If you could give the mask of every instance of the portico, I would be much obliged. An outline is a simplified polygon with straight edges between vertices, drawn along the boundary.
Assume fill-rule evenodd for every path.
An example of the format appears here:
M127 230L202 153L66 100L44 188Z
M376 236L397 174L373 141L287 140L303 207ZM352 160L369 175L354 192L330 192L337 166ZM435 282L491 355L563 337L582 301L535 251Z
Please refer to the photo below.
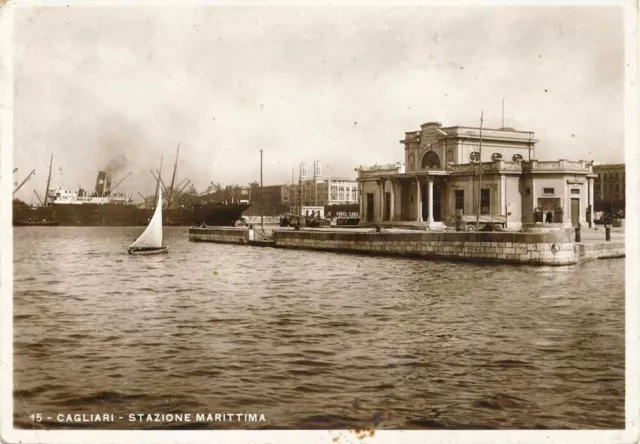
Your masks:
M429 228L443 227L443 211L445 203L443 199L447 173L443 171L427 171L414 174L404 174L397 171L394 164L393 169L382 168L379 175L374 175L362 180L363 198L361 202L361 214L365 215L364 220L370 222L396 222L400 224L410 222L422 225ZM367 203L374 205L375 210L367 212Z

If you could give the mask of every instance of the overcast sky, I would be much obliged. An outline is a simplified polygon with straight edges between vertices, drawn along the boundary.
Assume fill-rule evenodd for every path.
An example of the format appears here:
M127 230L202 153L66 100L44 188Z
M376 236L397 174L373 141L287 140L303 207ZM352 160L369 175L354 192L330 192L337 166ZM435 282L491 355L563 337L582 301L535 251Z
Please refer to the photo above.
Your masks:
M53 186L94 188L97 170L111 165L116 178L133 173L118 191L151 193L155 184L149 172L164 157L163 179L170 181L177 143L181 145L177 179L190 178L201 191L213 180L225 184L259 181L259 150L264 149L264 184L289 183L292 169L305 160L311 172L313 160L321 160L325 175L354 177L353 167L403 160L403 146L397 141L426 121L441 121L445 126L478 124L483 109L486 127L501 126L501 102L505 98L505 126L533 132L539 140L538 159L586 159L608 163L624 161L623 67L624 63L623 16L621 9L600 7L529 8L485 7L346 8L101 8L16 8L15 37L14 166L20 168L13 180L20 180L34 167L37 173L18 195L30 201L34 189L44 192L50 154L54 156Z

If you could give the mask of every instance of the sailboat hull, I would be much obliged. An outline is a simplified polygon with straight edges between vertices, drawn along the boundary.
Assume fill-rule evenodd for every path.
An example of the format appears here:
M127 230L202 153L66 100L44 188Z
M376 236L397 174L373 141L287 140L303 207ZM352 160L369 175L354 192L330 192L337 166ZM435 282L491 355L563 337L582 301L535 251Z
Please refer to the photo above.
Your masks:
M128 250L129 254L138 255L148 255L161 254L168 253L169 249L168 245L167 247L153 248L129 248Z

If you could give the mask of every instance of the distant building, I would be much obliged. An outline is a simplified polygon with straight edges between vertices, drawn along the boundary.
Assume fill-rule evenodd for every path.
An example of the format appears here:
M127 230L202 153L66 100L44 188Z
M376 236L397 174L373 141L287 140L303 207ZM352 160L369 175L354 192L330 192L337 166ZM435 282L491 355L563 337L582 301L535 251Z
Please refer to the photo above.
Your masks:
M612 213L616 213L624 210L626 201L625 196L626 187L625 186L626 181L625 164L603 164L593 166L593 172L598 175L595 179L594 203L595 211L602 211L607 214Z
M403 140L406 171L401 164L382 165L359 169L358 180L361 186L360 215L362 222L409 222L442 229L444 225L454 226L457 214L469 216L478 214L506 218L509 229L520 229L523 224L543 223L547 220L565 227L577 226L593 219L594 175L590 164L585 161L562 160L546 162L535 160L535 139L531 131L517 131L510 128L482 129L482 147L480 151L480 128L460 126L444 127L435 121L421 125L420 130L407 132ZM479 173L480 164L482 169L481 180Z
M320 161L314 161L313 166L313 176L311 179L307 174L306 165L304 162L300 164L299 177L298 182L286 186L284 200L289 204L291 212L299 212L300 206L321 206L347 204L357 204L359 200L358 193L358 184L356 179L323 177L322 172L322 165Z
M243 214L246 216L257 216L261 215L261 207L263 216L278 216L288 211L289 206L285 199L285 193L286 185L263 185L262 192L259 184L255 182L250 185L250 201L251 205Z

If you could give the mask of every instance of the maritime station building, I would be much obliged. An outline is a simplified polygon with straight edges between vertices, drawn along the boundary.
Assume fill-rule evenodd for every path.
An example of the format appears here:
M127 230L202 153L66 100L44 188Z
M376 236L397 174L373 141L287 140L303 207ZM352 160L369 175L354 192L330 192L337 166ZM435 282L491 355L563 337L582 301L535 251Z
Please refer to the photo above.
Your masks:
M420 126L420 130L407 132L400 142L404 149L404 163L357 168L360 193L360 215L362 224L383 224L387 226L416 225L435 230L456 226L456 215L477 217L479 202L479 213L486 218L506 219L506 229L515 231L547 224L558 229L587 224L593 220L594 182L593 166L590 162L569 160L543 161L536 160L534 132L518 131L511 128L490 129L464 126L443 127L439 122L429 122Z

